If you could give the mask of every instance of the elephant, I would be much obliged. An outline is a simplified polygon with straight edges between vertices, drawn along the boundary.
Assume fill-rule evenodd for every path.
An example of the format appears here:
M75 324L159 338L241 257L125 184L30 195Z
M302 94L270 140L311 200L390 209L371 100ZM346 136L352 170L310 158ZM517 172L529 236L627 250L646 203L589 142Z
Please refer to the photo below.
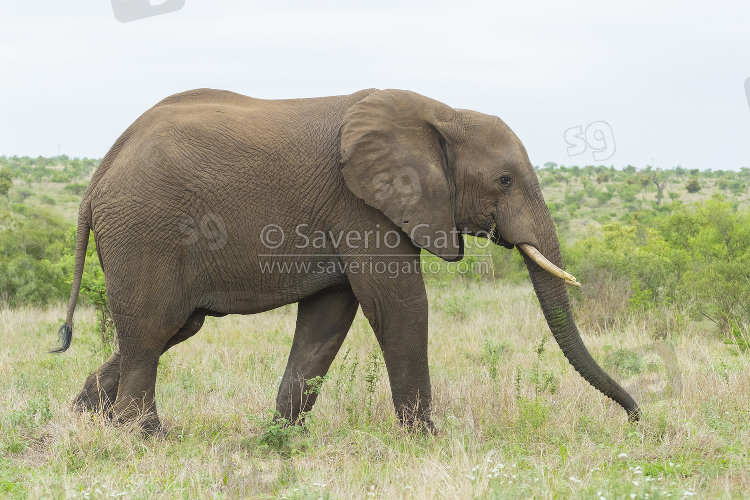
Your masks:
M433 432L428 351L428 300L419 261L422 249L452 263L464 257L464 234L491 239L492 243L520 250L548 326L567 359L588 383L625 408L629 421L637 422L641 410L631 396L600 367L586 349L574 320L566 286L579 284L562 267L560 245L533 166L521 141L500 118L471 110L457 109L411 91L370 89L343 96L279 100L258 99L223 90L199 89L169 96L141 115L116 141L93 176L79 208L72 292L56 352L64 352L71 344L73 315L81 282L89 234L93 231L118 341L118 350L88 377L72 405L79 411L101 411L117 422L136 423L145 434L161 429L155 401L156 366L162 353L199 332L206 316L258 313L298 302L296 330L276 401L279 416L300 425L318 396L305 391L307 381L326 374L360 308L372 327L384 358L396 414L401 425ZM398 276L381 271L391 265L398 266Z

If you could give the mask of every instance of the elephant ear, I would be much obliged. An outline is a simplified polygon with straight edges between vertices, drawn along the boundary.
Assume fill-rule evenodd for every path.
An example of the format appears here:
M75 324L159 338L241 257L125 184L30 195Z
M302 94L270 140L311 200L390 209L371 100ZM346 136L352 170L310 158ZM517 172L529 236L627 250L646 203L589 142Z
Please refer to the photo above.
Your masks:
M347 186L355 195L382 212L411 238L413 243L448 261L460 260L463 256L463 239L455 228L453 198L447 174L448 165L443 146L445 141L438 127L451 121L455 113L453 109L439 102L412 92L397 90L384 90L373 93L350 108L345 115L341 129L341 141L342 173Z

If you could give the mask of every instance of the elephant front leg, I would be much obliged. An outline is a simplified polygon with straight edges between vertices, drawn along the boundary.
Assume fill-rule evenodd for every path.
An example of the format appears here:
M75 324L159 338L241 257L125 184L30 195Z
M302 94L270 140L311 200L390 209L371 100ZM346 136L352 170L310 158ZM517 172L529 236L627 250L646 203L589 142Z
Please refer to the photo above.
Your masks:
M428 362L428 304L422 275L416 272L396 277L385 275L366 275L353 278L353 286L365 315L369 320L381 348L389 378L395 410L401 424L413 430L435 433L435 428L431 420L431 387ZM418 265L412 265L411 269L418 269Z
M296 328L293 343L285 372L280 385L276 404L280 417L294 424L303 424L305 413L311 410L317 398L317 390L308 384L309 380L325 375L342 344L354 319L358 306L357 299L349 288L323 291L305 299L299 303Z
M379 327L375 332L382 350L389 379L396 414L401 424L410 429L419 431L424 430L430 433L437 432L431 419L431 387L428 360L427 302L425 297L422 301L416 301L402 307L393 307L388 314L394 317L389 320L387 327Z

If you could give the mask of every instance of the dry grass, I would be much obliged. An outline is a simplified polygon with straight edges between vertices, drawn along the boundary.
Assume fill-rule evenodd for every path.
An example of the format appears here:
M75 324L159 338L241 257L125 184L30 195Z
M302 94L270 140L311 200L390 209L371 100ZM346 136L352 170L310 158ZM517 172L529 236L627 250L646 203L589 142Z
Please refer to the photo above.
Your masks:
M167 353L160 364L156 395L166 434L152 439L67 410L87 374L107 357L98 338L92 309L79 308L72 348L62 356L47 355L63 316L63 308L0 310L0 397L4 403L0 415L0 495L22 498L447 498L623 498L746 497L750 492L749 354L732 350L698 323L686 322L655 346L647 317L611 326L585 338L591 352L643 400L645 420L636 426L626 424L624 411L589 387L568 364L552 340L537 354L541 339L549 334L530 287L489 284L431 284L430 352L437 437L410 435L395 424L388 386L371 329L359 315L329 375L305 432L276 429L268 421L291 343L295 314L293 306L257 316L211 319L197 336Z

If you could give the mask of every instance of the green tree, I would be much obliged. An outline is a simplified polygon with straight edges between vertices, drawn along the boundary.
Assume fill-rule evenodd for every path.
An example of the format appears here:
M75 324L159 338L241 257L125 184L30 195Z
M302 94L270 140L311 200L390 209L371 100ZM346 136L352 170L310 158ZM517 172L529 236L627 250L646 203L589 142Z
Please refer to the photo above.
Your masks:
M8 192L13 185L13 175L11 170L7 167L0 168L0 196L7 195Z
M701 186L697 178L691 178L686 184L686 188L689 193L696 193L700 191L701 190Z

